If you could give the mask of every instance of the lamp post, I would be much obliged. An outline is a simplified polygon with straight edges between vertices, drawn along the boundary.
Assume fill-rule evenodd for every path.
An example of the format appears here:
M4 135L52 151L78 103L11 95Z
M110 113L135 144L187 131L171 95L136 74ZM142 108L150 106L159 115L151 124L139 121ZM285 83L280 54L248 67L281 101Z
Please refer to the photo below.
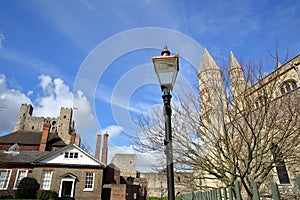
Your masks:
M178 54L174 55L175 56L170 56L170 52L166 45L161 53L161 56L153 56L152 59L154 66L155 71L157 75L163 94L162 96L164 105L165 129L165 139L164 141L166 158L167 170L167 178L168 196L168 200L175 200L174 181L173 157L172 141L171 122L171 112L172 112L170 103L172 97L170 93L174 86L179 69L179 58Z

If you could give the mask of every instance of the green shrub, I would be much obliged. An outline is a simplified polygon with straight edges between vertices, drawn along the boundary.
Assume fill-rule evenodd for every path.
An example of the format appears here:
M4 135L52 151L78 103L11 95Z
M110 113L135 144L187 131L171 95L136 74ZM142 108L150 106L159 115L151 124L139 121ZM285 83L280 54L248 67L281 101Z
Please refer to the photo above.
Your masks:
M39 188L39 185L35 178L25 177L20 182L18 186L18 188L16 192L16 198L31 199L35 199L36 197L36 193Z
M48 190L40 190L38 191L37 192L37 199L42 200L52 200L57 199L58 195L56 191Z

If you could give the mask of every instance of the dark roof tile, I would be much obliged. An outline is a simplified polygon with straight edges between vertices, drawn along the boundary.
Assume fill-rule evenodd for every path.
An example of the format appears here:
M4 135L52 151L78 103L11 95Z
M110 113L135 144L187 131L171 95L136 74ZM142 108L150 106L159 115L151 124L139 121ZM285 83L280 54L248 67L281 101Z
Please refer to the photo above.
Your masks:
M43 151L45 152L39 151L22 151L18 152L14 151L7 151L1 150L0 153L0 163L6 163L4 164L13 163L30 163L37 159L50 153L52 152Z
M13 144L17 143L23 145L39 145L40 143L42 132L30 131L18 131L2 136L0 136L0 144ZM56 133L50 132L49 134L48 141L48 145L59 146L64 146L66 145Z

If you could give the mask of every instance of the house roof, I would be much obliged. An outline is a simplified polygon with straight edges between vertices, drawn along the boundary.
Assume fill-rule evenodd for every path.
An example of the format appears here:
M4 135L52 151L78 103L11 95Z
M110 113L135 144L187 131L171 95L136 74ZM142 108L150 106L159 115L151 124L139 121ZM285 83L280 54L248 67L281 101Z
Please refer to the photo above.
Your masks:
M22 131L18 131L2 136L0 136L0 144L13 144L17 143L20 145L40 145L41 138L42 134L42 132L32 131L24 131L20 130ZM49 134L48 141L48 145L57 146L64 146L66 145L56 133L50 132Z
M45 152L39 151L10 151L0 150L0 163L9 164L21 164L21 163L25 164L29 164L35 160L50 153L51 152L43 151Z

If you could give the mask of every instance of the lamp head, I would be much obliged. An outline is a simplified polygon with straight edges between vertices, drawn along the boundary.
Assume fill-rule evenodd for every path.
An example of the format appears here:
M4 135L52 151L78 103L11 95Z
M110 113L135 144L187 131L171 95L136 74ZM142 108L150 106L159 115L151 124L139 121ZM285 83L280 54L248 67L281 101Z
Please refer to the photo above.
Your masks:
M157 75L159 82L160 85L163 91L163 88L167 88L170 90L172 90L174 86L175 82L179 69L179 58L178 54L174 55L175 56L170 56L170 52L167 48L167 46L166 45L161 53L161 56L153 56L152 59L154 66L155 71Z

